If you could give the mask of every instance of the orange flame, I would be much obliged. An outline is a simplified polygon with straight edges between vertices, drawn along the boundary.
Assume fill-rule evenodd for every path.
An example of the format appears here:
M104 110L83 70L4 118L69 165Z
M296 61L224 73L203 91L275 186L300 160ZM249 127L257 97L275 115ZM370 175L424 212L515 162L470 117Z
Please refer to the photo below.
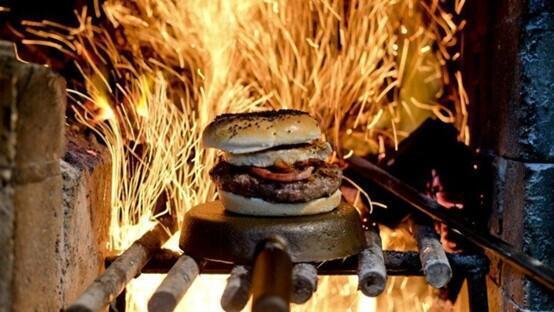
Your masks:
M96 108L97 108L96 113L95 120L100 121L111 120L115 118L115 114L108 101L107 97L103 96L99 96L95 98L93 102Z

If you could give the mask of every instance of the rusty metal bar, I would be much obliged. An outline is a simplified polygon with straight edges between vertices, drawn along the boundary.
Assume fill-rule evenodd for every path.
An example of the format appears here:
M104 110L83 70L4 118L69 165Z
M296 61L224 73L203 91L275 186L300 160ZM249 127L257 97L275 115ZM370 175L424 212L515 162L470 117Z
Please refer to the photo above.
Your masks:
M524 253L517 250L512 246L487 232L478 229L457 217L453 216L447 209L443 209L437 202L419 192L410 186L404 183L377 166L362 158L354 156L348 159L349 166L361 176L376 184L408 204L416 210L435 220L442 222L465 237L467 240L480 247L485 248L491 251L507 263L520 270L531 279L547 288L547 289L554 292L554 270L546 265L542 262Z
M290 256L286 250L286 245L275 239L271 239L264 243L261 250L257 255L254 263L252 283L252 312L284 312L290 310L290 299L292 283L292 262Z

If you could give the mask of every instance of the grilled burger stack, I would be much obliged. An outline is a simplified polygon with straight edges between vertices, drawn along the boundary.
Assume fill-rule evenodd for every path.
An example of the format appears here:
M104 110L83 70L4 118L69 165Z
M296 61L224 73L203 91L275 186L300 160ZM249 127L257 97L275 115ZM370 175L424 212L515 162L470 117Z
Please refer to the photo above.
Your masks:
M342 177L342 169L326 161L332 153L331 145L321 140L321 131L316 120L305 112L294 110L278 110L239 114L228 114L220 115L205 128L203 135L203 146L224 150L223 159L211 170L210 175L217 187L219 195L225 209L239 214L269 216L287 216L316 214L330 211L337 207L341 200L340 186Z
M218 116L203 132L203 146L217 148L224 151L223 159L211 170L210 175L217 186L219 196L226 210L241 214L269 216L282 216L307 215L331 211L340 204L341 196L339 188L343 174L340 168L326 161L332 153L330 144L320 140L321 132L316 120L304 112L293 110L279 110L240 114L226 114Z

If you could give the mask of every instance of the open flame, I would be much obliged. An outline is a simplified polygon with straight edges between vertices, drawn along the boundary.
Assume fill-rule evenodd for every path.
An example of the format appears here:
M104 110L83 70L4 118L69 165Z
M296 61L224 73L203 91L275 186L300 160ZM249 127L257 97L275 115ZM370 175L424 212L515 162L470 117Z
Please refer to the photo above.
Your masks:
M78 14L80 26L72 28L50 22L25 22L28 33L38 38L24 40L25 44L47 45L74 56L76 66L82 74L84 85L68 91L78 120L93 129L109 148L112 158L112 215L110 248L115 251L123 250L152 224L153 208L162 193L167 194L167 210L156 213L171 213L181 221L185 212L195 205L215 198L214 187L210 184L207 170L212 167L217 155L213 152L202 149L199 142L202 128L218 114L273 108L295 108L308 111L319 119L328 139L338 151L345 149L348 154L385 153L387 147L394 147L426 118L431 115L456 124L461 131L461 140L468 140L466 101L460 72L451 73L447 67L460 58L458 47L459 33L465 21L458 21L464 0L452 0L453 11L447 11L440 0L321 0L299 1L269 0L188 0L108 0L101 5L98 1ZM354 277L322 278L318 291L310 302L298 309L337 310L361 310L374 305L376 301L357 297ZM208 284L198 283L192 287L211 294L210 302L219 302L220 292L212 291L215 283L222 287L223 279L211 278ZM130 286L129 296L145 288L140 279ZM207 300L192 289L190 296Z

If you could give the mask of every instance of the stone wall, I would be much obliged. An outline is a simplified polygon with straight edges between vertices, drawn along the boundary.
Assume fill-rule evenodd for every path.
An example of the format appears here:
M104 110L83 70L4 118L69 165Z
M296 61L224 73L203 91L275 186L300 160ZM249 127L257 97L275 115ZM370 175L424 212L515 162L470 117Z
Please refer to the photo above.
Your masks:
M72 302L101 271L106 250L109 220L110 186L110 166L109 158L100 146L83 139L71 139L67 145L64 132L66 103L65 80L47 68L39 65L27 64L17 61L11 44L0 42L0 269L0 311L58 311Z
M64 224L63 228L64 238L62 261L63 269L63 302L65 307L75 301L78 297L104 269L104 259L108 253L107 246L110 220L111 172L110 158L105 148L95 143L92 136L87 140L82 137L82 133L76 134L69 131L67 149L61 164L61 169L63 180L63 204Z
M554 2L541 0L497 0L479 2L481 13L485 10L488 17L481 27L473 26L482 31L478 41L481 49L474 57L482 61L466 77L474 87L470 112L473 134L473 145L489 158L492 164L491 189L490 187L492 212L490 223L491 232L528 254L554 268L554 252L552 238L554 234L554 142L554 61L552 55L554 48ZM530 281L519 272L490 254L492 265L488 286L491 311L554 311L554 296L540 286Z
M15 92L15 80L0 73L0 181L0 245L2 249L0 253L0 295L0 309L11 306L11 287L13 270L14 250L14 242L13 238L14 232L15 209L13 199L14 195L13 178L15 163L16 118L17 118L15 103L12 99Z
M0 73L3 82L2 107L7 119L12 122L15 118L15 127L9 127L11 141L8 145L8 158L12 156L11 173L4 178L6 185L1 189L5 197L2 210L8 212L10 219L0 219L3 229L11 229L2 234L9 242L5 254L8 259L11 275L3 277L7 291L3 291L2 300L7 303L2 307L12 307L12 311L52 311L61 306L62 290L60 277L62 268L60 264L58 255L62 238L63 214L61 208L62 181L60 173L59 160L63 154L64 142L65 84L63 79L46 68L38 65L24 64L16 61L12 53L13 49L12 45L4 44L0 53Z

